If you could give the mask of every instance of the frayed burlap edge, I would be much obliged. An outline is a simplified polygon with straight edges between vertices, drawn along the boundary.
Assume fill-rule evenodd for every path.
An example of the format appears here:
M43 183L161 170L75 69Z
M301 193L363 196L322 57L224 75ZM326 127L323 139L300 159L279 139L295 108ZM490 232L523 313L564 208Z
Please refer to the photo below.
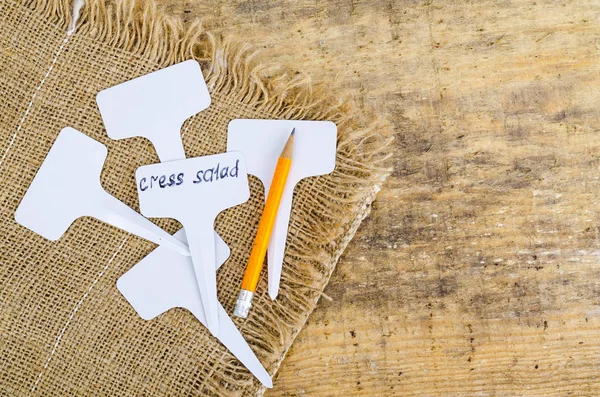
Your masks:
M289 339L285 342L279 329L259 335L245 335L248 342L264 346L270 340L270 350L279 357L269 369L271 373L276 373L289 348L315 306L338 260L363 220L370 212L371 204L391 170L388 164L392 130L388 122L373 114L366 114L351 101L342 101L333 97L324 85L312 83L308 77L296 74L292 77L272 64L267 67L257 61L259 54L252 46L235 39L223 39L203 29L200 20L185 24L179 19L163 14L152 0L87 0L76 23L75 34L87 35L103 43L164 67L189 59L195 59L200 63L210 92L223 95L282 119L330 120L338 126L338 148L335 171L332 175L338 194L329 204L330 225L324 223L313 229L322 231L310 238L331 242L325 262L322 247L313 248L309 243L304 246L307 251L303 257L322 261L325 271L321 278L311 274L292 274L293 279L286 280L318 291L311 306L301 301L295 303L303 316L299 327L297 321ZM72 0L32 0L24 2L26 6L49 21L67 30L72 21ZM268 330L269 319L265 318L263 331ZM257 395L264 392L263 386ZM347 227L338 228L341 223ZM278 350L274 345L282 345Z

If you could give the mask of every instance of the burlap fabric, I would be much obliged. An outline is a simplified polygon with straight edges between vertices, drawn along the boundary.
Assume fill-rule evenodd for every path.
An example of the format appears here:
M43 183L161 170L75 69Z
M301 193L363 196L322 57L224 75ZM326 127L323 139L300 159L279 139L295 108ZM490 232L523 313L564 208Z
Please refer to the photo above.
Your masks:
M141 138L116 141L108 139L95 103L95 94L105 88L192 57L200 62L214 101L209 109L187 121L182 131L186 153L190 157L224 152L228 122L235 118L291 118L335 121L339 129L337 165L333 174L304 180L296 187L280 294L274 303L268 297L264 273L250 318L234 321L270 373L274 375L293 340L312 311L340 255L368 210L381 182L389 172L382 165L389 131L387 125L359 114L352 105L336 101L304 81L273 74L247 46L216 38L196 23L187 26L158 12L153 3L129 1L89 1L83 8L74 34L66 34L71 18L71 1L0 1L0 395L111 395L260 395L264 390L244 367L185 310L176 308L151 321L142 321L116 289L116 279L152 250L155 245L90 218L78 219L59 241L51 242L16 224L12 216L59 131L69 125L108 145L109 154L101 180L106 190L137 210L138 206L133 172L140 165L159 162L149 142ZM262 184L251 177L251 198L247 203L220 214L215 229L232 248L232 256L218 273L219 299L231 314L263 205ZM157 219L157 223L172 233L180 227L175 221Z

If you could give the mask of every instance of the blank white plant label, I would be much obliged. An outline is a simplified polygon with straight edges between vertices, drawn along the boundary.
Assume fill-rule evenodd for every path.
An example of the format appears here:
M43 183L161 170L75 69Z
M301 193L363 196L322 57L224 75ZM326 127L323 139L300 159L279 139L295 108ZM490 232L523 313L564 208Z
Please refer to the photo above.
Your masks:
M78 217L91 216L158 244L167 246L184 256L190 254L186 245L105 191L101 186L100 177L107 154L107 149L103 144L70 127L66 127L61 131L15 213L15 218L18 223L51 240L57 240Z
M185 120L208 107L212 102L198 62L194 60L188 60L106 89L97 94L97 103L108 134L113 139L121 139L140 136L150 139L161 161L181 160L185 158L180 129Z
M182 307L188 309L203 325L207 323L194 273L192 262L188 257L174 253L164 247L158 247L117 280L117 287L142 318L149 320L174 307ZM221 305L219 305L219 332L218 339L267 387L272 387L270 376L256 357ZM227 245L217 236L216 250L217 268L229 257L230 251ZM186 236L183 228L173 235L187 244Z

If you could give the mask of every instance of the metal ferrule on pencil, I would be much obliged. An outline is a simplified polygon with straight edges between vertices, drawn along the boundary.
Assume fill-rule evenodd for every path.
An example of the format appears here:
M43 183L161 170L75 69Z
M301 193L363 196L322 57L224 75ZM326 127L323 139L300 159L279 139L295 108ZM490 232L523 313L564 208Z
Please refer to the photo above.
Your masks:
M254 293L247 290L241 289L235 307L234 311L234 315L241 318L247 318L250 309L252 305L252 301Z

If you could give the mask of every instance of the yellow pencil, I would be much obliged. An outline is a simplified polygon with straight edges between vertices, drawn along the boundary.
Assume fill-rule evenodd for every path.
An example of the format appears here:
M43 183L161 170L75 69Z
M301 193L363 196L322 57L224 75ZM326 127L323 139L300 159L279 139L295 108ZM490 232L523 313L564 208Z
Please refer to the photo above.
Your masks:
M252 300L259 279L270 238L276 218L285 186L292 163L292 159L295 128L291 132L290 136L279 157L268 194L264 210L259 223L258 229L251 252L248 264L243 279L239 296L234 311L234 315L242 318L246 318L252 304Z

